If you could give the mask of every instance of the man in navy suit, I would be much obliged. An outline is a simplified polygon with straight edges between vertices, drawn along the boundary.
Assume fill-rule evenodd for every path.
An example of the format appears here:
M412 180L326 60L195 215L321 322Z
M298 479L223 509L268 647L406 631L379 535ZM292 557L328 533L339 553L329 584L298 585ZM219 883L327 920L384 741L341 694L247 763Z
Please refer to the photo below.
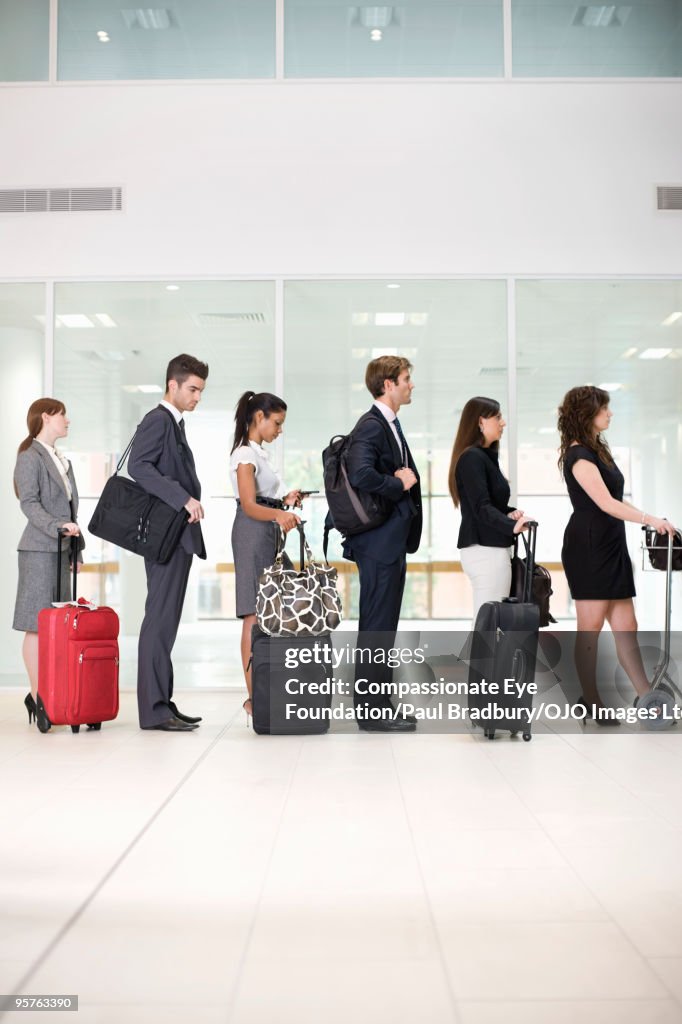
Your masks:
M200 400L208 374L208 365L192 356L182 354L171 360L167 368L164 400L144 417L135 436L128 463L129 475L147 491L178 510L186 508L188 520L177 547L167 564L159 564L145 559L147 582L147 597L138 646L138 708L141 728L177 732L194 730L202 718L181 714L173 700L173 670L171 654L179 626L193 555L206 559L201 527L204 512L201 503L201 486L196 473L193 455L186 441L183 414L194 410Z
M359 635L358 646L385 650L393 645L398 624L406 574L406 554L418 550L422 526L421 496L418 473L398 419L398 413L402 406L410 404L414 386L411 380L411 365L406 358L395 356L381 356L369 363L364 380L375 401L370 409L354 427L348 462L349 481L354 488L380 496L385 504L386 520L379 526L348 538L344 545L344 555L357 563L360 581ZM394 716L389 696L358 694L361 678L390 685L391 672L380 665L356 665L356 690L354 698L359 729L370 731L406 731L415 729L415 719ZM381 709L381 717L367 715L370 708Z

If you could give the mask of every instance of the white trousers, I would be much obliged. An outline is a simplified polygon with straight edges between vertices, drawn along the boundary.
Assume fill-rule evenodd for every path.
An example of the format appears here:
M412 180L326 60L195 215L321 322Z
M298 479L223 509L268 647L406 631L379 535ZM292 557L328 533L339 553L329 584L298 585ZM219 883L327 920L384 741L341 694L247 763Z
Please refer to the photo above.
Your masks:
M472 545L460 550L460 557L463 570L468 577L472 587L473 597L473 622L475 620L481 605L488 601L499 601L509 596L511 584L511 549L507 547L495 547L479 545Z

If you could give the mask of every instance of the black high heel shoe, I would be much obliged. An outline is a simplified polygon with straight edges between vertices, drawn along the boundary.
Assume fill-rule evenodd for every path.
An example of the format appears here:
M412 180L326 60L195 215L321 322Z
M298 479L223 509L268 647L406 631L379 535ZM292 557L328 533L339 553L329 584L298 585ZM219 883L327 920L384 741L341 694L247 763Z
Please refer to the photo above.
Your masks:
M588 719L594 720L595 724L600 727L617 727L621 724L619 720L613 717L601 714L601 710L606 710L605 706L597 707L593 704L588 703L582 694L577 702L577 706L581 706L585 709L585 713L581 720L582 725L585 726Z
M28 712L29 724L31 724L32 720L36 719L36 704L34 699L31 693L29 692L24 699L24 703Z

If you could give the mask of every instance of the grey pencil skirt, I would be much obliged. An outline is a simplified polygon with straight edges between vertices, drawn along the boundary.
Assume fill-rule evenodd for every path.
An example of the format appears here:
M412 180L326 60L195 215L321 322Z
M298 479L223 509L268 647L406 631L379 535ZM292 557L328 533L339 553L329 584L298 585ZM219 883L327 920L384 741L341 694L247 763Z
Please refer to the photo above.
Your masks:
M46 552L18 551L18 582L13 624L13 629L25 632L38 632L37 619L39 611L51 605L54 600L71 600L70 568L68 553L63 554L62 560L60 597L57 593L57 554Z
M273 564L276 555L278 531L274 523L252 519L238 506L236 513L231 534L235 570L236 592L236 613L239 618L255 614L258 580L265 567Z

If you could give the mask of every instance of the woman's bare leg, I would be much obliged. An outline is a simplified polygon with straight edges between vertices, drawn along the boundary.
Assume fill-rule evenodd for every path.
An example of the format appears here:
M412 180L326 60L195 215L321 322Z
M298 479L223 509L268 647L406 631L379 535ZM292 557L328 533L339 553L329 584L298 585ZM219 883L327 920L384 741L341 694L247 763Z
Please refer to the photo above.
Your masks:
M251 641L252 626L256 623L256 616L253 614L244 617L242 621L241 650L241 658L248 695L247 702L245 702L246 710L251 714L252 684L250 662L252 650Z
M22 647L22 653L24 662L30 683L31 692L35 701L38 694L38 636L37 632L26 632Z
M577 628L574 659L582 689L582 695L588 705L603 706L597 687L596 670L599 634L603 626L610 602L599 600L576 600Z
M637 637L637 622L632 598L611 601L606 616L614 636L618 660L634 687L638 695L642 696L649 692L651 688L645 670Z

